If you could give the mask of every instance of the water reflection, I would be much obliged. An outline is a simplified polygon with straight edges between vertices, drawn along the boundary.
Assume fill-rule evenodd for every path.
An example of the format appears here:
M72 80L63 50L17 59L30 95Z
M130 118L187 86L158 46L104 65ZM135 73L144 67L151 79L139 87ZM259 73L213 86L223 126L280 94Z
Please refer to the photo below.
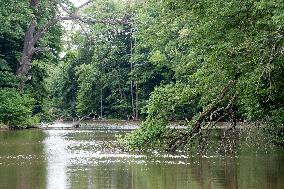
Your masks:
M97 130L40 130L12 132L0 132L0 188L11 189L17 188L78 189L84 188L97 189L210 189L245 189L249 188L264 189L280 189L284 188L284 155L283 151L272 150L267 153L255 153L256 147L240 148L244 146L240 143L238 155L225 155L208 154L207 156L183 154L176 155L162 154L157 153L149 154L138 154L126 153L116 149L112 149L111 146L116 143L115 136L123 130L111 130L102 128Z
M42 142L44 138L44 133L41 131L29 131L18 131L0 132L0 188L7 189L33 189L46 188L46 166L44 157L43 148Z
M49 137L45 140L45 151L47 152L48 168L48 188L56 188L56 186L61 186L58 188L88 188L111 189L181 189L185 188L196 189L223 189L227 188L231 189L240 188L277 189L283 188L284 184L282 177L284 171L278 167L283 167L284 162L283 153L277 153L273 155L261 154L255 154L252 149L249 151L245 151L237 156L217 156L179 155L157 154L148 155L144 154L128 154L115 149L109 149L109 143L116 143L114 135L120 131L108 131L104 130L98 131L54 131L50 130L46 133Z
M47 132L46 133L46 137L44 141L44 148L45 156L47 160L47 188L49 189L53 189L57 188L60 189L69 188L68 186L67 167L69 160L69 155L67 151L67 142L62 135L66 133L66 131L59 131L51 130Z

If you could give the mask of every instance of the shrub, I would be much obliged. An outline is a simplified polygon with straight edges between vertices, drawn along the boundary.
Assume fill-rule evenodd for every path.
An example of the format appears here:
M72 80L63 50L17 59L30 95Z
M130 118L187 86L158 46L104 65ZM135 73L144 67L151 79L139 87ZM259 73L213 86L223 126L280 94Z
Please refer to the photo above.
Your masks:
M32 116L32 109L34 102L34 101L30 96L26 94L22 94L18 91L14 89L1 89L0 92L0 122L13 128L22 128L35 124L38 120L36 117Z

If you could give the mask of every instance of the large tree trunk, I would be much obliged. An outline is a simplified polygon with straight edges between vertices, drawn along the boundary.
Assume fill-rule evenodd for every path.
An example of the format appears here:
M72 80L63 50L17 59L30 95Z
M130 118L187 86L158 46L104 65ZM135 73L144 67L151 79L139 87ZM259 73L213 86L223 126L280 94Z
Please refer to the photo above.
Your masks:
M34 37L35 29L37 25L37 20L36 16L32 19L31 23L27 29L25 34L24 41L24 45L23 49L22 54L19 61L19 66L16 73L20 78L19 89L22 91L24 89L25 83L27 79L25 77L28 73L31 68L31 62L33 55L35 52L36 51L35 46L36 42L37 42ZM30 2L30 6L36 15L37 13L38 1L36 0L31 0Z
M89 4L92 0L86 2L80 6L74 11L72 11L66 7L62 1L49 1L62 9L57 10L58 15L55 14L52 18L44 23L42 27L38 27L37 23L41 14L38 8L40 0L30 0L30 7L34 14L31 23L28 27L25 34L23 51L21 56L19 60L19 66L16 74L20 77L19 88L22 91L24 88L27 80L27 76L31 68L31 62L34 54L39 51L42 51L43 49L35 47L40 38L45 34L48 30L59 22L65 20L77 20L84 23L91 24L101 23L108 24L128 24L128 20L124 18L120 19L108 19L104 20L90 19L84 19L77 15L77 12L85 6ZM62 16L62 12L64 12L68 15Z
M20 77L19 88L21 91L24 89L26 81L28 80L27 76L31 68L31 64L33 56L36 52L41 51L42 51L42 48L36 47L35 47L40 38L53 26L57 23L57 22L62 20L62 18L54 16L51 20L47 21L43 26L36 30L38 21L40 14L38 11L39 1L37 0L30 0L30 7L33 11L34 15L32 19L31 23L27 28L24 39L24 44L22 54L19 60L19 66L17 70L16 75Z
M31 68L31 61L33 56L37 49L33 46L35 46L35 41L33 35L36 21L34 19L33 21L27 30L24 40L24 46L22 54L19 61L19 66L16 74L21 77L20 78L19 89L22 91L24 89L25 83L27 79L26 77Z

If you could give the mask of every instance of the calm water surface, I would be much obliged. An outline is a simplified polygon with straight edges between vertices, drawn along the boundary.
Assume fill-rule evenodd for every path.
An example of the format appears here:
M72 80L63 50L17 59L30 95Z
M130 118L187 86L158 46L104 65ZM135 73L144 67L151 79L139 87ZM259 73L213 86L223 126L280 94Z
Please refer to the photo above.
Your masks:
M284 189L284 155L283 150L278 150L272 149L260 151L258 147L240 143L238 153L233 155L221 155L211 154L207 155L187 154L172 155L156 153L146 154L141 153L133 154L110 148L116 143L115 135L124 132L123 127L112 126L114 127L101 127L95 130L60 130L56 129L42 130L8 131L0 132L0 189L63 189L67 188L78 189L190 189Z

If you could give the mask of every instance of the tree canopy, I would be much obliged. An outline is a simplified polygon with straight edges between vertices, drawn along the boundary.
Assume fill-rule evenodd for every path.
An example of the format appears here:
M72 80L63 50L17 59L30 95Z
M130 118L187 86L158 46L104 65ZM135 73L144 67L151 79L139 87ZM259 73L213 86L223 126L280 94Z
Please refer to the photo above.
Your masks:
M211 129L220 121L231 122L231 128L235 129L236 123L244 121L262 123L275 144L284 145L284 90L284 46L284 0L260 1L212 0L186 1L164 0L160 1L148 0L137 1L133 0L128 1L102 0L90 1L77 8L68 1L16 1L13 6L7 6L8 0L0 5L0 42L0 98L4 105L0 107L0 122L15 126L25 125L33 121L53 120L58 118L71 119L77 116L91 115L97 119L109 118L143 120L140 128L125 137L125 144L134 149L146 147L159 148L171 151L183 149L190 143L206 141ZM171 121L181 121L185 129L177 129L170 127ZM63 20L73 20L72 30L64 28ZM41 51L44 47L49 51ZM13 116L18 118L12 122ZM17 90L19 85L21 90Z

